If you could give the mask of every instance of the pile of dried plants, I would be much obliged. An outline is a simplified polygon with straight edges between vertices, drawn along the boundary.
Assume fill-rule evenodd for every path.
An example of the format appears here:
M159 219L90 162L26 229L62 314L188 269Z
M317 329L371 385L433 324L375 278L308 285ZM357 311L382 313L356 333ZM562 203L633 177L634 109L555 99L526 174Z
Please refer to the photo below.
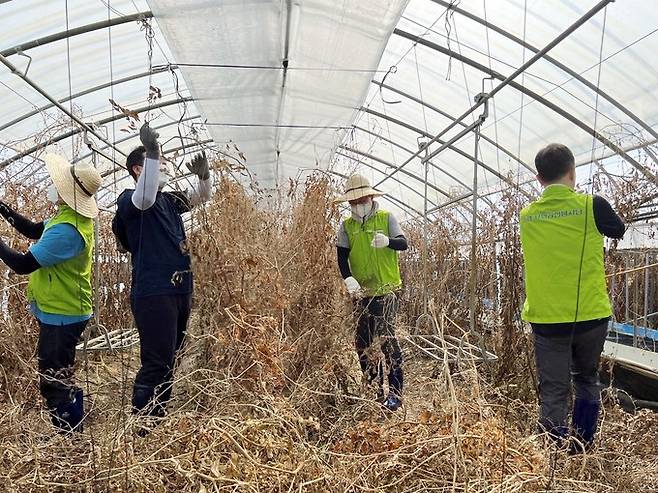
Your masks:
M655 491L658 480L658 415L649 413L625 414L611 399L606 402L601 438L592 454L570 458L563 451L554 452L534 430L537 410L530 344L517 315L522 295L520 248L513 223L525 198L510 190L496 199L497 207L483 211L478 246L478 321L488 347L498 355L498 360L485 366L465 359L458 364L424 358L405 346L406 406L396 414L386 414L363 387L353 348L353 310L336 271L334 234L340 216L331 203L335 189L326 178L313 177L303 184L292 184L283 206L267 209L257 206L258 197L226 177L218 180L213 201L193 216L191 241L195 274L195 305L187 344L180 361L170 414L145 437L139 437L129 408L131 387L138 360L137 348L116 352L79 354L77 376L86 390L88 415L84 433L74 437L54 434L38 397L35 354L36 326L26 309L24 278L3 272L3 320L0 327L0 483L6 492L81 492L364 491L523 492L527 491L614 492ZM412 248L401 257L406 287L398 323L401 337L414 332L416 319L424 311L422 278L425 271L435 329L463 338L468 319L468 227L454 210L446 210L428 232L429 262L422 263L423 225L405 225ZM107 214L102 216L99 249L100 323L109 330L132 326L125 284L130 283L127 259L116 252ZM23 211L35 217L42 215L46 203L27 198L32 191L16 186L5 191L5 201L25 204ZM0 232L16 246L28 246L3 224Z

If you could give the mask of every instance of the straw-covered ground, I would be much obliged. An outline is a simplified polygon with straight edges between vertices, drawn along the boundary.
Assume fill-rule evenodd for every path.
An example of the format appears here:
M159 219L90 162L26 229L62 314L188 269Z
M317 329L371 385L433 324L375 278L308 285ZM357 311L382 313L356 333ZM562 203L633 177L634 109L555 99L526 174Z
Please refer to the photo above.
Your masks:
M54 434L38 395L35 354L37 327L25 307L24 278L10 274L3 277L3 318L0 327L0 490L4 492L82 492L357 491L512 492L535 491L584 492L658 492L658 415L646 412L631 415L621 411L612 398L607 400L596 451L574 458L545 446L543 438L534 434L536 403L531 347L518 322L521 266L516 233L508 226L520 200L512 195L501 198L507 206L483 216L478 268L478 299L497 299L494 307L477 306L487 348L498 354L498 361L476 364L467 358L457 362L431 360L405 342L406 406L395 414L385 414L362 384L352 346L352 310L335 267L334 234L339 211L329 205L333 193L326 179L311 179L303 187L290 189L289 207L264 213L238 184L222 179L212 203L193 217L192 249L195 263L195 306L187 346L181 359L169 416L142 439L136 434L137 424L129 410L131 386L138 361L138 348L114 353L78 354L77 380L86 388L88 416L84 433L73 438ZM431 228L427 281L435 330L477 341L458 327L467 327L466 285L470 266L463 260L467 225L447 219ZM101 323L109 329L132 326L126 292L116 288L130 278L127 266L117 253L104 216L99 245ZM398 325L402 336L429 329L414 324L422 309L423 265L420 260L421 232L410 224L406 231L413 246L402 259L406 286ZM5 201L17 203L29 193L19 187L7 191ZM3 224L2 234L16 246L26 246ZM38 217L44 204L36 203L29 208Z

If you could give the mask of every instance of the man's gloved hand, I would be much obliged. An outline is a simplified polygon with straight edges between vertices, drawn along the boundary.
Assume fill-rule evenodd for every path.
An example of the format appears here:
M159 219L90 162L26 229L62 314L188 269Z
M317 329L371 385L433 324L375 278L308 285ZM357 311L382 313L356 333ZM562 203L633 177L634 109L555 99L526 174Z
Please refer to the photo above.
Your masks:
M206 156L204 151L195 155L191 162L186 165L189 171L194 174L198 176L200 180L206 180L210 178L209 164Z
M150 127L148 123L144 123L140 130L140 138L141 142L145 149L146 153L146 157L150 159L159 159L160 155L160 147L158 141L159 134L154 130Z
M351 276L345 279L344 278L345 285L350 296L355 296L361 291L361 287L357 280L353 277Z
M375 248L384 248L388 246L389 244L389 240L388 236L378 232L379 233L376 233L371 243L371 246Z

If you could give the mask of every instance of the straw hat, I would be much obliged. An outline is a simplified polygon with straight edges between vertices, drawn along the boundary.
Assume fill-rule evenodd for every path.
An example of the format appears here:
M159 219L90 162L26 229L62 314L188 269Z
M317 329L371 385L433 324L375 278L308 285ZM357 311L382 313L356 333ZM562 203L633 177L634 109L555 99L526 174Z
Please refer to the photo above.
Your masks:
M335 199L334 202L347 202L359 199L366 196L379 196L383 195L383 192L378 191L371 187L369 180L365 177L359 174L353 174L346 181L344 194Z
M89 218L95 218L99 213L94 195L102 184L102 178L99 172L91 165L84 163L72 165L62 156L55 154L47 154L44 158L47 170L56 188L59 195L66 204L83 216Z

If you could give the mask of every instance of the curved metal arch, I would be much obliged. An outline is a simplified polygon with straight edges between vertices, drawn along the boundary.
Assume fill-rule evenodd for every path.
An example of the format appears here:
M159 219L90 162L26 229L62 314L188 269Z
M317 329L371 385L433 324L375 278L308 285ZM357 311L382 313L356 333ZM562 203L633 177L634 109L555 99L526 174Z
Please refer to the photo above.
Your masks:
M438 108L423 101L401 90L378 81L372 80L371 82L376 85L391 91L438 113L442 116L455 122L455 117L443 111ZM536 171L521 159L521 158L505 148L492 139L484 135L480 134L481 139L484 140L495 147L534 174ZM457 123L463 127L466 127L467 125L461 121Z
M394 167L394 164L382 159L364 152L344 146L340 146L341 148L357 154L366 158L371 159L384 165L390 167ZM368 164L363 161L359 161L352 157L341 153L337 151L337 154L349 158L367 166L381 174L386 175L385 171ZM435 191L440 193L446 197L452 202L455 198L438 187L428 182L427 185ZM400 170L401 173L406 174L424 184L424 180L414 174L404 170ZM472 213L472 209L469 204L458 204L466 209L469 213ZM438 210L441 206L441 204L434 204L433 208ZM424 199L424 196L418 191L414 190L417 195ZM462 216L467 223L470 219L464 214ZM396 180L398 183L403 184L400 180ZM420 217L423 217L422 212Z
M152 11L144 11L110 19L70 29L25 42L19 45L3 50L0 54L6 57L20 53L24 51L51 43L79 35L110 27L153 17Z
M630 110L610 95L567 66L548 54L542 58L552 64L566 73L574 79L583 84L613 105L651 135L654 139L658 139L658 132ZM538 53L540 49L498 26L487 21L472 13L458 7L444 0L429 0L432 2L445 7L489 29L518 44L534 53Z
M414 208L397 198L385 192L382 197L388 200L394 204L398 207L403 210L410 211L417 215L421 218L423 217L423 213ZM343 179L347 179L349 177L342 173L333 170L327 169L322 170L316 170L326 173L337 176ZM349 157L353 160L354 158Z
M382 171L376 167L364 161L362 161L353 156L343 153L339 151L336 151L336 155L344 157L357 162L359 164L361 164L379 173L382 173ZM410 190L415 194L424 199L424 196L419 191L407 184L400 180L395 180L398 184ZM351 148L341 146L341 148L347 151L356 153L364 157L371 157L369 156L364 156L362 154ZM428 198L428 203L432 205L433 207L439 205Z
M408 123L402 121L367 108L362 107L361 110L373 115L384 119L390 122L429 138L433 138L433 135ZM478 159L477 163L479 166L488 171L501 180L511 186L518 189L518 185L507 177L498 172ZM448 147L453 151L472 161L474 160L473 156L469 153L458 148L453 145ZM438 138L435 142L441 144L445 143ZM519 189L520 192L526 194L523 190Z
M658 177L655 176L621 148L584 122L570 113L565 111L539 94L510 79L507 84L511 87L523 93L567 120L599 141L617 154L621 156L630 164L643 174L647 179L654 183L658 182ZM399 36L437 52L441 53L472 67L481 72L501 81L506 81L508 78L470 58L452 50L407 32L396 28L393 33Z
M354 129L362 131L369 134L390 144L395 146L400 149L412 155L415 152L398 143L384 137L373 132L363 128L357 125ZM442 169L437 165L430 160L429 163L437 170L445 174L449 177L454 180L461 185L467 190L472 191L471 186L467 185L467 184L450 173ZM481 197L491 206L493 206L491 200L485 197Z
M365 132L378 138L408 153L413 155L414 151L403 146L371 131L357 125L354 128L363 132ZM429 162L434 168L443 173L454 180L461 185L467 190L472 190L472 188L468 185L452 174L441 168L430 160ZM481 197L490 207L494 207L493 203L489 197ZM390 178L395 180L395 177Z
M363 161L358 160L356 157L338 152L336 154L356 162L380 173L382 172L374 166ZM393 198L400 204L405 204L405 206L411 209L415 212L421 217L423 216L423 213L414 208L410 205L400 199L397 199L393 194L385 193L387 197ZM407 185L402 182L397 182L401 185L415 192L413 188ZM433 202L433 207L438 207L436 203ZM428 202L432 203L429 199Z
M339 148L359 155L360 156L370 159L387 167L396 167L393 163L363 151L349 147L350 146L340 145ZM452 197L449 193L433 184L428 182L428 187L446 197L450 199ZM400 170L406 175L424 185L424 180L420 177L406 170ZM385 171L377 169L380 173L386 174ZM416 192L419 196L424 197L420 192ZM398 183L402 183L399 179Z
M52 144L81 133L85 130L79 127L75 129L58 135L45 142L37 144L7 159L0 163L0 170L11 164L27 156ZM137 113L142 113L146 111L169 106L180 103L193 101L192 97L184 97L169 101L162 101L158 103L139 108L133 111ZM119 113L93 123L96 125L104 125L125 117L125 115Z
M70 96L57 100L61 104L69 101L110 87L158 73L165 72L170 68L173 70L179 69L174 64L169 67L165 67L154 69L151 73L147 71L136 74L85 89ZM52 104L45 105L22 115L7 123L0 125L0 132L18 123L49 109L53 108L56 105Z
M415 152L398 143L357 125L354 128L363 132L367 133L392 145L412 155ZM470 185L467 184L458 178L447 171L442 169L436 164L429 160L428 162L438 171L444 174L461 185L467 190L472 190ZM488 205L494 205L487 197L486 201L490 204Z
M163 151L163 155L167 155L183 148L192 150L204 145L213 141L212 139L208 139L190 145L173 148ZM109 188L111 184L106 185L108 186L103 186L100 190L107 193L101 197L97 197L99 201L105 198L112 190ZM125 168L121 169L127 173L112 183L115 185L130 177ZM184 178L190 175L189 173L185 174L185 172L182 177L176 178L179 180ZM113 203L108 205L114 205L116 198ZM186 155L190 153L185 153Z
M367 133L404 151L412 155L416 152L413 151L392 140L357 125L354 128L363 132ZM442 169L436 164L429 160L428 162L432 165L434 169L444 174L468 190L472 188L464 182L447 171Z
M200 118L202 116L197 114L193 116L187 117L181 120L173 120L161 125L150 127L155 130L158 130L181 123ZM114 141L115 145L123 143L133 139L139 138L139 134L135 133ZM72 165L78 162L91 157L93 153L89 152L79 156L71 161ZM109 148L107 146L103 146L96 150L99 151L103 151ZM111 171L105 173L111 174L113 170L109 170ZM106 176L104 173L102 176Z

